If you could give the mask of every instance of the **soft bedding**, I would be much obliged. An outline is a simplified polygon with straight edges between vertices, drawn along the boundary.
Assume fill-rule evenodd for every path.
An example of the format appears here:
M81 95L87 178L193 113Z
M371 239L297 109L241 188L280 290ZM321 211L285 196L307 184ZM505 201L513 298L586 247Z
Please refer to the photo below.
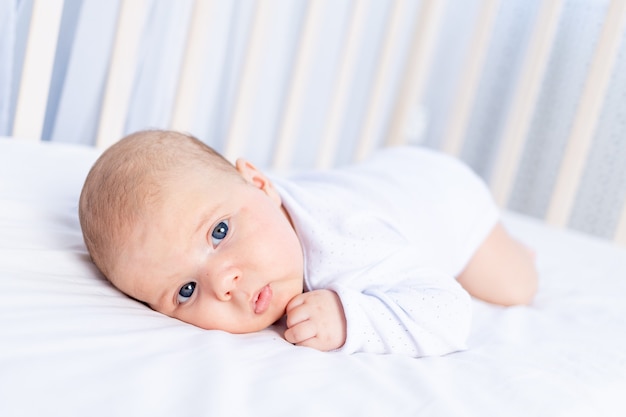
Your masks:
M500 308L474 300L473 326L467 350L445 356L416 359L393 355L323 353L285 343L276 327L252 335L232 335L217 331L205 331L161 315L120 294L100 276L89 261L82 239L77 218L77 199L85 174L99 153L91 148L0 139L0 416L166 416L514 416L625 416L626 412L626 249L581 234L550 228L539 221L505 212L505 223L513 233L536 250L541 287L534 303L528 307Z

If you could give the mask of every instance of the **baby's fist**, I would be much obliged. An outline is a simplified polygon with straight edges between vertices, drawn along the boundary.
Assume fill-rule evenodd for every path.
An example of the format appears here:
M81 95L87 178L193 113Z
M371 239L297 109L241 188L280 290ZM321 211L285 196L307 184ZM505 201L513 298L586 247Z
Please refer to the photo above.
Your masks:
M287 328L284 335L286 340L299 346L306 346L325 351L334 350L344 345L346 338L346 320L342 305L338 295L332 290L316 290L303 293L293 298L286 307L287 318L286 322Z

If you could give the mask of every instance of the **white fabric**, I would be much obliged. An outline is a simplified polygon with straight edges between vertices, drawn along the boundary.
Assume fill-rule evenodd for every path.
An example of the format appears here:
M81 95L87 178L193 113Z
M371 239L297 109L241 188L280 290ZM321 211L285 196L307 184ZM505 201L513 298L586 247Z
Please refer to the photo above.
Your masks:
M413 356L442 355L464 348L471 317L470 298L455 279L498 220L498 211L484 183L468 168L458 160L441 153L415 147L401 147L382 150L364 163L339 170L306 173L293 176L287 180L274 179L302 243L305 259L305 282L308 289L328 288L338 292L346 315L348 336L345 344L340 350L346 352L401 353Z
M506 226L536 250L541 282L536 302L530 307L500 308L473 301L474 314L467 350L441 357L411 358L401 355L325 353L290 345L273 329L250 335L232 335L215 331L204 331L159 314L121 295L99 276L87 258L77 221L76 201L84 176L97 154L93 149L57 145L24 143L16 140L0 140L0 415L5 416L247 416L263 417L288 416L540 416L597 417L626 415L626 251L581 234L555 230L533 220L506 213Z

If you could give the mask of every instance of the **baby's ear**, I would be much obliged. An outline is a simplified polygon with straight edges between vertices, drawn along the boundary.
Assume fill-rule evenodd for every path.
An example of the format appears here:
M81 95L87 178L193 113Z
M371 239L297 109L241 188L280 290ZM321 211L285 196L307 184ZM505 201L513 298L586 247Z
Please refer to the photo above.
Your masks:
M270 179L250 162L242 158L238 158L235 164L237 171L241 174L245 181L264 191L267 195L280 205L282 202L280 196L274 187Z

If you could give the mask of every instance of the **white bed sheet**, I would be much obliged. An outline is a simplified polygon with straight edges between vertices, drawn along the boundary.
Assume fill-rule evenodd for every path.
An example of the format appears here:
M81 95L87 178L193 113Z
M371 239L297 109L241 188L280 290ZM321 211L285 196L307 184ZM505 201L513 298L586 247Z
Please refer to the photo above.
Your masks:
M89 261L83 245L76 212L77 198L86 172L97 156L95 149L0 139L0 416L142 416L285 416L625 416L626 408L626 250L585 235L553 229L528 218L506 212L505 222L513 233L536 249L541 291L531 307L500 308L475 301L472 333L467 351L440 357L415 359L391 355L324 353L287 344L274 327L251 336L201 330L161 315L121 295L100 277Z

